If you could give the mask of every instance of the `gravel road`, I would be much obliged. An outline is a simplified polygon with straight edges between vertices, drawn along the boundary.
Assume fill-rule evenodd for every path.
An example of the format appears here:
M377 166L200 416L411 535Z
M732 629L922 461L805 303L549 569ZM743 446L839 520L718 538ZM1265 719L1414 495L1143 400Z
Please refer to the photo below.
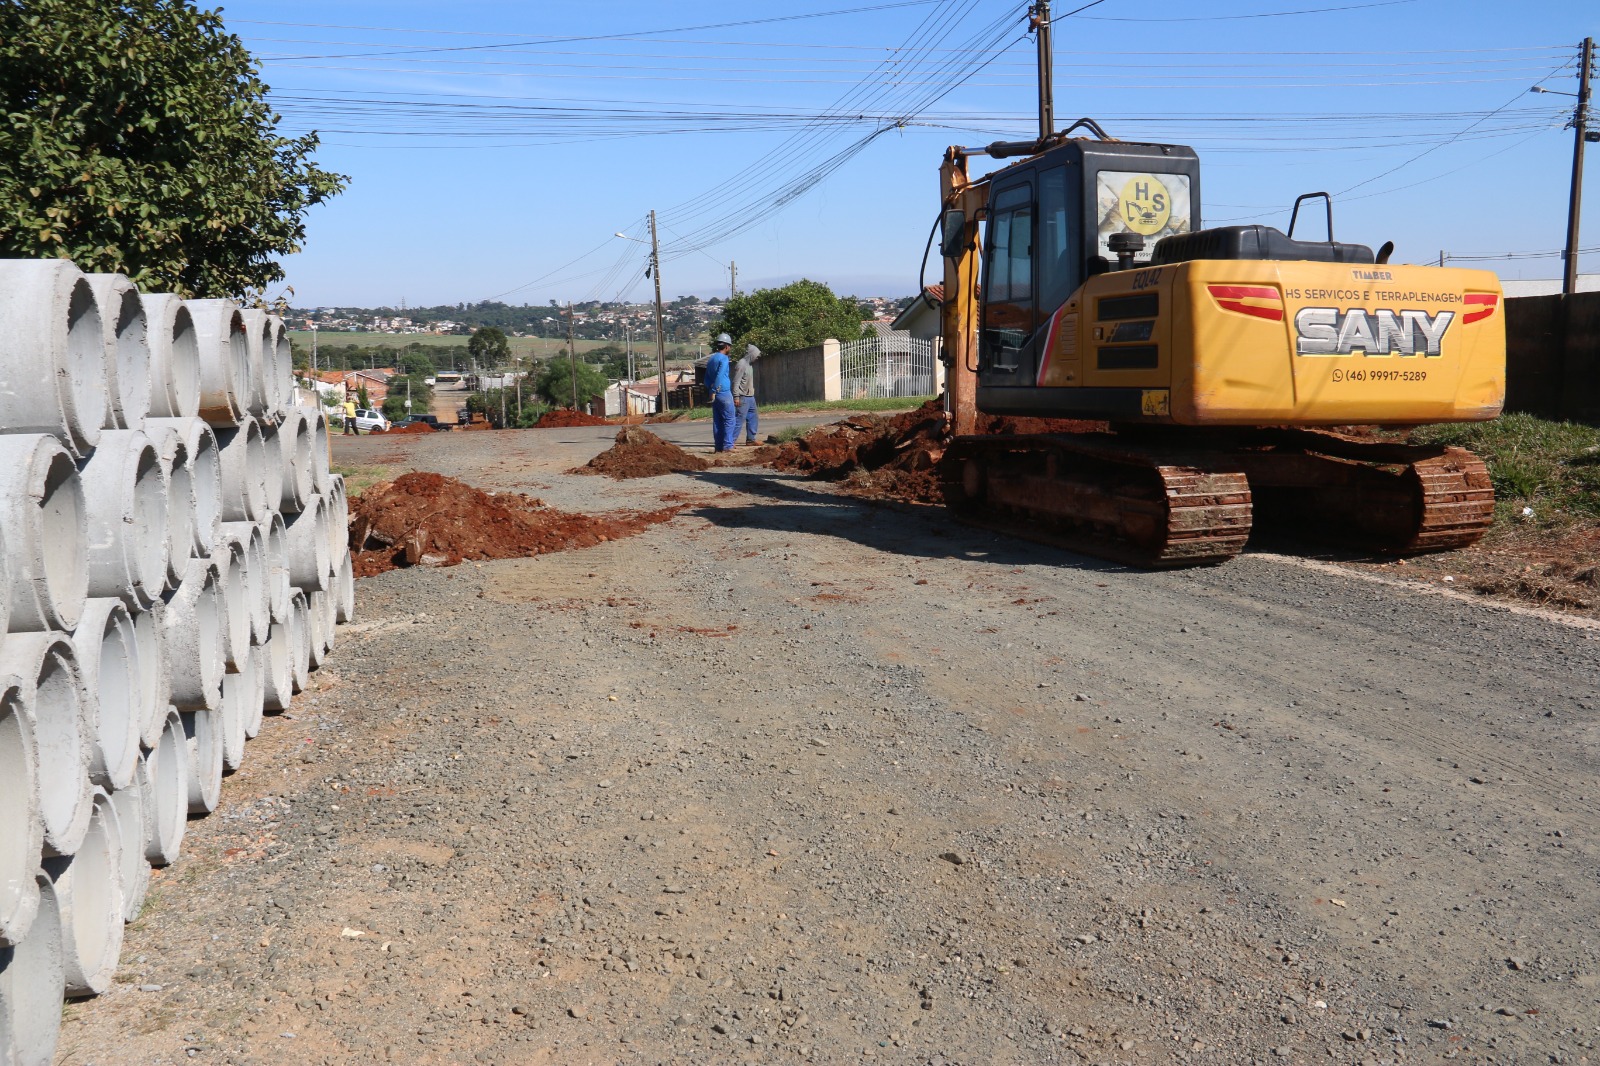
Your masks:
M607 446L606 429L335 440L340 465L439 470L488 489L521 489L566 510L650 509L672 495L691 507L641 536L559 556L387 574L360 583L358 613L308 699L266 725L214 818L192 824L183 861L157 879L148 913L131 929L116 991L68 1010L60 1063L858 1063L1591 1062L1599 1032L1600 628L1410 590L1256 553L1217 568L1163 574L1132 571L952 524L938 509L875 505L766 469L726 470L622 483L561 473ZM665 427L672 440L704 446L705 425Z

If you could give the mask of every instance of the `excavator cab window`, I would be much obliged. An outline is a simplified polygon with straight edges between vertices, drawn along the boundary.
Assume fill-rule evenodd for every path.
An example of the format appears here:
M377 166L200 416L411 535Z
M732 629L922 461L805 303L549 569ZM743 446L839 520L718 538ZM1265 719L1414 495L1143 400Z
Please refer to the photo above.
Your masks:
M1037 306L1042 320L1054 312L1081 283L1079 271L1082 224L1078 209L1078 173L1065 165L1042 170L1039 176L1038 211L1039 226L1038 283Z
M1015 373L1034 328L1034 198L1031 184L1023 183L998 191L993 198L988 219L987 262L984 272L980 367L1002 373Z

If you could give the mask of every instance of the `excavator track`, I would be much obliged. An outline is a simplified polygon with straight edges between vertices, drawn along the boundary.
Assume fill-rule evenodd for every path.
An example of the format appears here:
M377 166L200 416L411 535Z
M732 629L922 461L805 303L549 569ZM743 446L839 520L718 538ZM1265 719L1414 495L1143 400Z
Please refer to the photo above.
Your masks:
M1247 473L1255 494L1257 523L1262 529L1387 554L1415 554L1460 548L1480 540L1492 522L1495 494L1483 460L1462 448L1414 445L1357 439L1325 431L1301 429L1254 430L1228 451L1228 460Z
M1239 554L1255 526L1295 540L1324 542L1342 548L1402 555L1441 551L1470 545L1482 537L1493 519L1494 494L1485 463L1461 448L1372 441L1307 429L1142 432L1140 427L1124 433L960 437L947 449L939 471L946 505L965 522L1112 560L1153 568L1214 564Z
M1239 554L1249 537L1252 511L1251 490L1243 473L1226 465L1226 458L1147 448L1108 434L959 437L946 452L939 468L946 504L956 516L969 523L1099 557L1143 567L1160 568L1220 563Z

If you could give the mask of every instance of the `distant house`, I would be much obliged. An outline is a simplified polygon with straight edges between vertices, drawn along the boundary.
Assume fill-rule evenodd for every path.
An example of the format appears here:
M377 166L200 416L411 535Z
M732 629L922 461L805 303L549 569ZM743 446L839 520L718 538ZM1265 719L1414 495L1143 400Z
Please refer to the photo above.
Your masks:
M923 340L934 340L941 336L941 308L944 298L943 285L936 284L925 287L922 298L916 299L893 320L892 328L897 331L904 331L912 337Z

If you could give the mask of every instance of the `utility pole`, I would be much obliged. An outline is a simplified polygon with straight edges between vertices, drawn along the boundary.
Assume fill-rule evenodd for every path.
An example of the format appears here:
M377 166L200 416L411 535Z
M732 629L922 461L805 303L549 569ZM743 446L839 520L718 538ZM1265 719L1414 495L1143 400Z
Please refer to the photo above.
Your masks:
M578 407L578 397L576 377L576 364L573 311L569 300L567 309L568 315L568 341L569 361L572 395L572 407L575 412Z
M665 413L669 410L668 383L665 359L664 326L659 257L659 247L655 212L652 208L650 216L652 274L654 279L655 295L655 314L657 353L657 365L659 376L658 413Z
M1594 58L1594 38L1588 37L1582 42L1578 98L1573 121L1575 140L1569 202L1569 214L1564 261L1563 293L1569 295L1576 291L1577 283L1581 199L1585 146L1589 133L1587 127L1588 105L1590 97L1591 71Z
M737 275L737 271L736 262L730 261L730 299L737 297L737 287L736 283Z
M1030 28L1035 31L1038 57L1038 84L1039 140L1042 142L1054 133L1053 103L1053 58L1052 29L1049 0L1035 0L1030 9Z
M1446 264L1447 254L1445 250L1439 251L1438 266L1442 268Z

